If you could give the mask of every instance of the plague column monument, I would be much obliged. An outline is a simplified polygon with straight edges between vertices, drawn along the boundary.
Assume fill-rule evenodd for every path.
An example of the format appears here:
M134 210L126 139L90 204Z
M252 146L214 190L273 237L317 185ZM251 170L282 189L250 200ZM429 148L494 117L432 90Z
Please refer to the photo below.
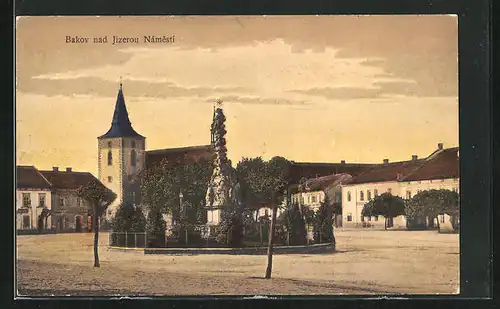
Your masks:
M225 121L226 119L222 109L222 101L218 99L214 108L213 121L211 127L211 141L214 148L214 169L208 187L206 196L207 218L207 224L210 226L218 225L221 219L221 211L227 207L234 207L240 205L240 200L238 196L238 185L236 181L235 173L227 157Z

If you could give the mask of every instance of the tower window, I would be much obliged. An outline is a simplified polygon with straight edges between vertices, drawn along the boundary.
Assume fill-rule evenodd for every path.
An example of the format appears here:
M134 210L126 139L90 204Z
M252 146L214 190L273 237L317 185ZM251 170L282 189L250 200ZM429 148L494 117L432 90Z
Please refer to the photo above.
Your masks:
M347 201L350 202L351 200L351 193L349 190L347 193Z
M112 181L112 176L108 176L108 182L111 183Z
M131 155L131 164L132 166L136 166L136 162L137 158L136 151L133 149L132 148Z
M112 147L112 143L110 140L108 143L108 147L111 148Z
M107 162L108 160L108 165L112 165L112 153L111 151L112 150L108 151L108 155L107 160L108 158Z
M360 191L360 201L364 201L364 192L362 191Z
M370 200L371 200L372 196L371 195L371 191L369 190L367 190L367 199Z

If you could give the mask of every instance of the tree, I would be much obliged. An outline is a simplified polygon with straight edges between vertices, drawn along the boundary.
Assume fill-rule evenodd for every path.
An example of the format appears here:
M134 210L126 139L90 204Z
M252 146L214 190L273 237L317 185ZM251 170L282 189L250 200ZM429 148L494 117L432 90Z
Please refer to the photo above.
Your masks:
M304 245L306 242L307 233L305 220L297 204L290 204L287 208L281 215L279 219L284 227L287 234L287 245Z
M314 238L316 243L329 243L327 242L335 243L335 240L333 228L334 208L330 205L327 195L321 203L320 207L315 214L314 219Z
M140 178L140 185L142 200L144 205L152 215L148 216L149 232L158 231L158 235L151 235L152 238L161 238L164 234L165 228L159 223L158 219L164 214L170 214L179 225L179 234L185 235L189 227L206 222L205 199L205 195L212 169L212 163L207 160L201 160L197 162L189 164L172 166L167 160L163 160L158 165L142 172Z
M394 196L388 192L377 196L364 205L362 212L362 216L377 216L381 215L384 216L384 229L387 230L387 220L404 214L405 208L405 202L400 196Z
M437 190L433 189L434 190L426 190L418 193L410 200L406 204L405 211L406 215L409 220L417 220L420 218L430 218L432 221L436 219L438 226L438 233L440 230L440 225L438 216L441 215L448 214L452 219L452 226L454 230L458 230L458 220L459 210L459 196L457 192L444 189Z
M100 267L98 252L99 223L101 217L109 206L116 198L116 194L107 188L100 182L96 178L88 183L80 187L77 191L77 195L88 202L90 205L92 214L94 231L94 267Z
M283 157L273 157L270 161L264 162L261 157L252 159L244 159L238 163L237 168L238 175L242 185L242 193L244 201L251 201L260 204L267 204L272 206L272 211L269 238L268 247L268 263L265 278L267 279L271 278L273 248L276 222L277 210L278 206L287 194L287 190L291 180L290 175L290 169L291 163Z

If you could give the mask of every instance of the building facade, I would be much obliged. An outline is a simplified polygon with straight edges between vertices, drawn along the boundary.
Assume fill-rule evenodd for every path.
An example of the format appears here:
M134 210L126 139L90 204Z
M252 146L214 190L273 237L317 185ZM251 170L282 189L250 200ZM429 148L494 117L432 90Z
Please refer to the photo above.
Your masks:
M51 183L51 206L52 228L59 232L81 232L90 231L92 226L91 207L90 203L77 195L77 190L81 187L97 179L91 173L87 172L78 172L74 171L69 167L62 171L57 167L53 167L53 169L39 172Z
M39 170L33 166L17 166L16 171L16 230L32 230L36 229L47 230L54 230L60 232L80 232L89 231L91 227L91 205L86 201L78 197L77 190L82 186L96 179L93 175L87 172L75 172L70 167L62 171L56 166L51 170Z
M42 213L45 209L49 211L52 209L52 198L51 185L47 179L33 166L16 166L16 230L46 229L50 229L52 225L52 221L50 216L40 221L39 218Z
M408 161L389 163L387 159L380 165L368 170L354 178L351 183L342 186L342 195L343 219L345 227L369 227L384 228L385 222L384 217L362 217L361 212L365 204L377 195L387 192L405 199L409 199L422 191L436 189L446 189L459 192L459 163L458 148L452 148L444 149L442 144L438 144L438 149L425 159L418 159L415 155ZM388 227L399 228L406 228L406 219L403 215L389 220ZM451 227L451 218L447 215L440 215L441 225L444 229Z

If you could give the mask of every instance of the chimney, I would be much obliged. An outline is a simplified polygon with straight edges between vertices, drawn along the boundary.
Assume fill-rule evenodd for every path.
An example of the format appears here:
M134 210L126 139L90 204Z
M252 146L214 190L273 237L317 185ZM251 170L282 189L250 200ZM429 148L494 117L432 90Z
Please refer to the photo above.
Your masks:
M346 163L345 160L341 160L341 164L345 164Z
M383 164L386 165L390 162L389 161L388 159L383 159Z
M72 172L72 168L71 167L67 167L66 170L66 172Z
M418 156L416 155L412 155L412 161L416 161L418 158Z
M438 143L438 149L441 150L443 149L443 143Z
M55 167L54 165L53 170L55 172L59 171L59 169L56 165Z

